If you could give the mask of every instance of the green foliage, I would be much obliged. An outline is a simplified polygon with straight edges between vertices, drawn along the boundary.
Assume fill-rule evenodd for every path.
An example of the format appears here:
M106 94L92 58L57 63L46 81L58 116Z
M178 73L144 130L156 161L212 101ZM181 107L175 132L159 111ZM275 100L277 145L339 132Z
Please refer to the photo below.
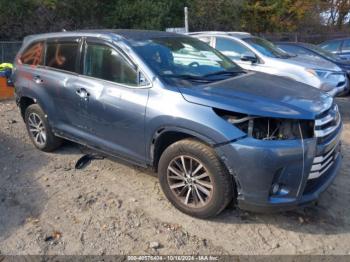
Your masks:
M29 34L65 30L75 30L89 28L129 28L163 30L168 27L184 27L183 8L188 5L190 27L191 31L204 30L247 31L254 33L267 32L282 32L310 30L315 30L324 26L324 13L330 13L326 24L340 28L348 21L350 5L348 0L0 0L0 40L20 39Z

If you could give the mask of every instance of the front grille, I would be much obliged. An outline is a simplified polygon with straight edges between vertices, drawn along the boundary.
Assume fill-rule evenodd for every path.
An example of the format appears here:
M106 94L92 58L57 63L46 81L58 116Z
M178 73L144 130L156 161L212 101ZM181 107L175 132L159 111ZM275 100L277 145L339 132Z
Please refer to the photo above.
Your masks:
M327 136L331 134L336 131L339 126L341 122L341 117L338 108L337 104L333 104L330 109L329 109L320 115L315 121L315 137L318 138L322 138Z
M317 156L314 158L310 173L308 179L313 179L317 178L321 176L333 165L335 160L337 159L339 152L339 143L327 152L320 156Z
M341 117L337 105L333 104L330 108L318 116L315 121L315 136L317 140L319 146L328 140L333 139L338 132L339 127L341 124ZM309 175L308 179L311 180L321 177L325 173L331 168L338 156L339 152L339 142L330 149L322 154L315 157Z

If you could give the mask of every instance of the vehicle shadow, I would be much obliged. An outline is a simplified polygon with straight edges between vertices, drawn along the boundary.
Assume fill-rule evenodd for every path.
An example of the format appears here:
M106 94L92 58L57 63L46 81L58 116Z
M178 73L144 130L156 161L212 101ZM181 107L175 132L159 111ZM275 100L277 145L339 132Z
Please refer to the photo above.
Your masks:
M19 146L18 139L9 136L0 131L0 241L4 240L16 231L17 228L22 226L29 221L39 217L45 207L48 197L42 187L38 182L39 177L38 173L42 167L49 161L43 152L33 152L33 148L31 144L22 141Z

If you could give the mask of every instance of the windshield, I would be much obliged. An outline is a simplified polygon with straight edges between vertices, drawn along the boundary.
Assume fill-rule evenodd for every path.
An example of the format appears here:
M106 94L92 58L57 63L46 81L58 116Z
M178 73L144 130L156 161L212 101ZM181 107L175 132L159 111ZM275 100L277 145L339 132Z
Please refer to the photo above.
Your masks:
M193 80L200 79L213 80L213 76L220 76L221 79L224 78L226 73L227 73L226 77L233 73L241 72L242 69L222 54L202 41L193 38L180 36L178 37L163 37L155 38L143 41L130 41L130 43L134 49L143 59L146 63L154 72L162 77L169 78L185 78Z
M269 57L278 58L287 58L291 57L290 55L279 48L272 43L262 38L253 37L249 38L246 38L242 40L251 45L257 50L264 55Z
M306 47L315 52L330 59L334 61L338 61L343 62L340 57L326 50L321 48L318 46L311 44L306 44Z

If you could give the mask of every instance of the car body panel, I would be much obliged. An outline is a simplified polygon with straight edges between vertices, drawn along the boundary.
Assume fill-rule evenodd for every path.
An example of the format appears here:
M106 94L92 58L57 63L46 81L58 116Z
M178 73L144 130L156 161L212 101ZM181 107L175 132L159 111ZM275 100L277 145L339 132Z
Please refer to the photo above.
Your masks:
M187 101L236 112L254 115L262 115L280 118L307 119L314 119L316 115L330 107L332 100L328 95L324 94L313 88L289 79L256 72L251 72L237 77L203 86L198 86L191 88L179 88ZM259 89L255 88L254 83L259 82Z

